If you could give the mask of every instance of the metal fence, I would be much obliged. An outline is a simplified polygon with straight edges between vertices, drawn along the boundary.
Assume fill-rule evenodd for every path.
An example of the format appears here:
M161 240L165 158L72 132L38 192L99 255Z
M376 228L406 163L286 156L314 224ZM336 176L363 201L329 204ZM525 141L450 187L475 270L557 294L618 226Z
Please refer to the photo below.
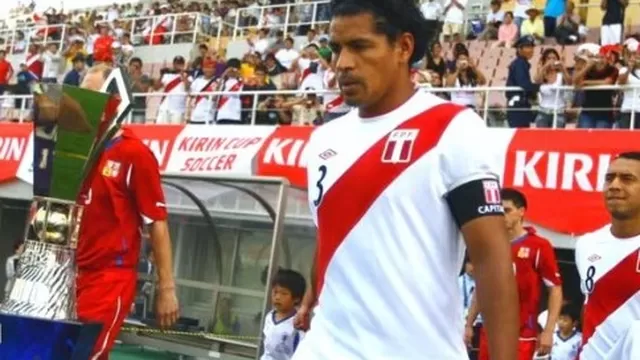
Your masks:
M568 119L568 127L574 127L581 112L592 110L610 110L613 128L620 123L618 118L624 114L631 128L638 128L640 124L636 112L640 112L640 87L612 85L583 88L577 88L569 86L555 86L551 88L555 93L556 107L552 109L540 109L538 105L534 105L533 110L552 116L552 121L547 127L556 128L563 127L564 119ZM212 114L219 96L240 96L242 100L243 123L249 125L261 124L260 118L267 112L282 111L285 115L288 111L294 125L300 122L295 119L296 106L305 106L304 111L317 111L319 120L323 119L325 114L322 99L322 95L336 93L329 90L278 90L276 91L258 91L189 93L184 95L187 108L179 123L188 123L192 106L196 97L205 97L211 100ZM463 104L474 108L491 127L506 127L506 112L528 111L507 106L506 91L516 91L520 88L506 87L443 88L432 88L424 87L420 90L432 92L443 97L453 94L474 92L476 104ZM613 89L615 93L633 97L632 108L621 109L620 106L613 106L609 109L591 108L586 104L576 104L571 101L577 93L588 91L606 91L610 96ZM2 95L0 99L0 119L20 122L31 121L31 95ZM144 107L137 108L129 117L128 123L158 123L158 108L165 94L160 92L149 93L135 93L134 97L145 98ZM614 105L615 98L611 98Z

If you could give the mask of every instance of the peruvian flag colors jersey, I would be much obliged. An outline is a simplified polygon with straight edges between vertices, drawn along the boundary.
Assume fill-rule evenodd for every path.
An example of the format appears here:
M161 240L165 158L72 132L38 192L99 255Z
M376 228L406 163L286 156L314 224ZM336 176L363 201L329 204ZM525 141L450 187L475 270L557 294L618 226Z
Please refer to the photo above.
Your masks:
M201 95L199 94L194 97L194 104L191 113L191 118L190 122L193 124L209 124L213 122L214 116L212 96L210 95ZM195 79L191 84L190 92L195 94L213 92L217 90L217 82L212 79L208 79L202 76Z
M166 73L162 75L161 82L164 87L163 91L165 95L160 105L159 110L173 114L184 114L186 110L186 106L187 90L184 82L181 73L177 72L178 73ZM190 76L187 81L191 81L193 80Z
M611 233L609 225L595 232L583 236L576 242L575 259L581 279L581 288L585 296L583 323L583 344L579 360L631 360L640 359L640 236L627 239L617 239Z
M343 114L347 112L351 109L344 101L343 97L338 93L325 93L321 96L323 97L323 104L325 108L325 112L337 114ZM329 69L325 71L323 78L323 84L325 89L331 89L336 90L338 89L335 72Z
M221 95L218 101L218 104L216 120L231 120L240 122L241 120L242 111L241 92L243 88L243 82L239 79L233 78L229 78L224 81L224 83L222 91L234 94Z
M310 330L294 356L296 360L357 359L467 359L467 351L463 341L463 315L462 302L457 280L465 247L445 197L451 191L466 183L482 179L495 179L500 171L487 152L484 122L472 111L423 92L416 92L406 103L385 115L363 119L355 111L315 129L307 146L308 193L311 212L318 229L317 273L319 298Z
M540 308L541 288L541 283L548 287L560 286L562 283L553 247L549 241L537 235L535 229L531 227L525 227L526 233L512 242L511 248L515 269L520 305L520 341L536 341L538 334L538 324L537 320Z

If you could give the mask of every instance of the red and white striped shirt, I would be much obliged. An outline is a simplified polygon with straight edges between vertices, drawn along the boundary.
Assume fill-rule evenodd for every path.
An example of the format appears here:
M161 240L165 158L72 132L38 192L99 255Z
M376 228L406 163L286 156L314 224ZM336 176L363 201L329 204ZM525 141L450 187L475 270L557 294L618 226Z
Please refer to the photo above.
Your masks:
M597 231L583 236L576 242L575 259L581 280L581 288L585 296L583 324L583 342L580 356L580 360L638 359L629 353L628 341L639 341L640 334L632 334L633 328L637 328L640 323L640 236L626 239L618 239L611 234L609 225Z

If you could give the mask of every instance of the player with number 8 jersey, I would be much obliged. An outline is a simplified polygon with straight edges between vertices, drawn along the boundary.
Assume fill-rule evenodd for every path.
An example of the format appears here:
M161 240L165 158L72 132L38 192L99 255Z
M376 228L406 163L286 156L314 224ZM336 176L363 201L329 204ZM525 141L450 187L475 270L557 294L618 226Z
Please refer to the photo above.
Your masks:
M296 317L297 326L305 327L310 308L317 303L310 329L294 356L295 360L354 359L423 359L458 360L468 358L463 339L462 309L458 281L466 244L477 275L477 289L495 360L514 360L517 343L518 303L497 175L501 172L485 139L486 125L473 111L416 89L410 78L410 65L423 56L431 29L412 0L334 0L331 4L332 19L330 33L337 77L345 103L358 108L316 129L306 147L309 206L317 229L317 247L310 288Z
M581 280L581 288L585 296L583 323L583 341L579 359L584 360L640 360L640 152L622 153L611 163L606 175L604 190L605 203L612 220L611 224L593 233L585 235L577 241L575 253L576 263Z

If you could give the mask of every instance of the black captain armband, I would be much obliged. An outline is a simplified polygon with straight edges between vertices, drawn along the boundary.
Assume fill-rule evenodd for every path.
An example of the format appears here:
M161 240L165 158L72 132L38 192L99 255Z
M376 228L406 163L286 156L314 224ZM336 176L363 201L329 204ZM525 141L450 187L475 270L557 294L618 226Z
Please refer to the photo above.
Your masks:
M500 185L496 179L480 179L468 182L450 191L446 196L451 212L458 226L461 227L468 222L480 217L489 216L504 215L504 210L502 204L500 190Z

